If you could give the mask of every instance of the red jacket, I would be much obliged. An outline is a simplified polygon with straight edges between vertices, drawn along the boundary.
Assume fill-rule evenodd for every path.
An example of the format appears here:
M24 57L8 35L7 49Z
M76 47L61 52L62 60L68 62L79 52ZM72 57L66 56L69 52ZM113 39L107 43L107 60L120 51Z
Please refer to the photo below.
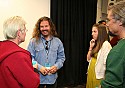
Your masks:
M10 41L1 41L0 44L0 87L3 88L37 88L39 84L40 81L39 76L38 74L34 72L34 70L32 66L31 57L29 52L23 49L16 44Z

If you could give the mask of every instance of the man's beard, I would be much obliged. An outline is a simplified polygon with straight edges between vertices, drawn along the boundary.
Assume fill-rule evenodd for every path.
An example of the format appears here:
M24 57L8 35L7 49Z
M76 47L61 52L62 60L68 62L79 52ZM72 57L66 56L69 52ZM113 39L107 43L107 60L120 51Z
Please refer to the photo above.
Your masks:
M44 30L40 33L45 37L48 37L49 35L49 31L48 30ZM44 32L48 32L47 36L45 33L44 35Z
M110 31L108 31L108 35L113 36L111 37L118 36L114 34Z

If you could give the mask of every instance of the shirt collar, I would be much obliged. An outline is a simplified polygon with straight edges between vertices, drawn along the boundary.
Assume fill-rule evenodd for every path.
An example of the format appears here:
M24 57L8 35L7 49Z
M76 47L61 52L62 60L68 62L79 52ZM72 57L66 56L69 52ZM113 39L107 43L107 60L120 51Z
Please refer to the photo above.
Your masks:
M45 38L41 33L41 39L47 40ZM51 36L48 41L51 41L53 38L53 36Z

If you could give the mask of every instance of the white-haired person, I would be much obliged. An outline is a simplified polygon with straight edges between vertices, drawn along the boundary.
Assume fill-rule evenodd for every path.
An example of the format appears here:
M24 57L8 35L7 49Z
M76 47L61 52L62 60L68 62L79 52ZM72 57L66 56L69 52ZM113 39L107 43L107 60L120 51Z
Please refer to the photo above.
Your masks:
M0 41L0 87L3 88L37 88L40 82L39 75L38 73L34 72L34 69L32 65L32 62L30 53L26 50L20 47L19 48L19 44L25 41L25 38L27 30L25 24L26 26L26 24L25 20L21 19L23 18L19 16L14 16L9 18L4 22L3 27L3 33L5 37L6 40Z

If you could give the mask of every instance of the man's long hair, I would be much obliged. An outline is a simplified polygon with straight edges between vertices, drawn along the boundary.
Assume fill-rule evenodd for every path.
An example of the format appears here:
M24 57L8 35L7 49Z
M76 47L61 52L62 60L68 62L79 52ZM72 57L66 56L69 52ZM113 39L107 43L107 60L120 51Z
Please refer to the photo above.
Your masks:
M43 16L45 17L42 17L39 19L35 25L35 29L34 27L32 38L36 38L36 40L37 42L40 38L41 34L40 27L40 23L43 21L48 21L50 26L50 33L52 36L56 36L57 38L57 34L55 26L50 18Z

